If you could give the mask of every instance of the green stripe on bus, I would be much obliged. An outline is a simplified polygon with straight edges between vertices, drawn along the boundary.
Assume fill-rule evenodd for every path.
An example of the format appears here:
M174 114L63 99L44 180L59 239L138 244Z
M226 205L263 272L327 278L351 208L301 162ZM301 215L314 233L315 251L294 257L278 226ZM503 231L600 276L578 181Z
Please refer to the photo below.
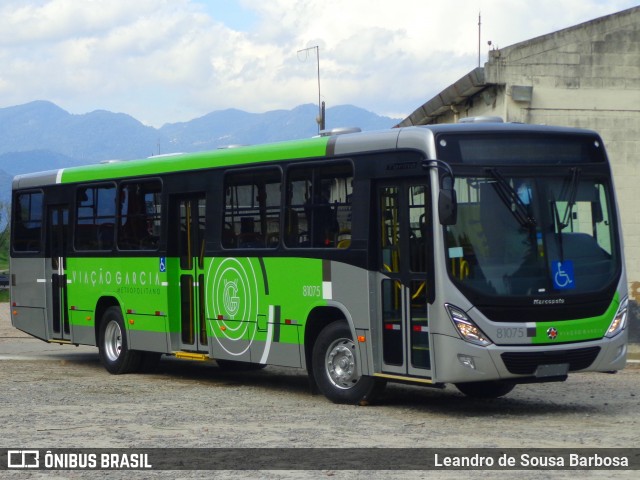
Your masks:
M300 158L313 158L326 156L329 136L309 139L284 142L267 145L251 146L225 149L209 152L152 157L145 159L117 162L106 164L97 164L65 169L62 174L61 183L69 183L158 174L212 168L224 166L240 166L258 162L279 161Z

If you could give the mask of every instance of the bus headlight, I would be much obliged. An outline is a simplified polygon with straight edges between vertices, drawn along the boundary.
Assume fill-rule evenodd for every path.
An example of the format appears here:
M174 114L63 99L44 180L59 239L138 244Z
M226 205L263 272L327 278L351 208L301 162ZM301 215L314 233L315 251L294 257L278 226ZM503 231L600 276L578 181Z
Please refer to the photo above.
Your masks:
M477 345L484 346L490 345L492 342L488 340L484 333L483 333L463 311L456 307L449 304L444 304L447 310L451 319L456 327L461 337L466 341Z
M628 297L625 296L620 303L620 304L612 322L611 323L606 333L606 337L612 338L621 332L626 327L628 307Z

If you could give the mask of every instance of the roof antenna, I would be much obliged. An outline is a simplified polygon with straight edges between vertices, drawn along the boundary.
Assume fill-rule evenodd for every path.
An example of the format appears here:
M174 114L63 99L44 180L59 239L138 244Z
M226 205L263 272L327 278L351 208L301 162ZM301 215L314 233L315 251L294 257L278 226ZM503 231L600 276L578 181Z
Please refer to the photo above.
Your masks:
M319 47L318 45L314 46L303 49L297 51L298 57L301 52L305 52L305 61L308 57L310 50L315 50L317 61L317 71L318 93L318 116L316 117L316 121L318 124L318 133L325 128L324 111L324 102L321 102L320 79Z
M481 11L479 11L478 20L478 67L482 66L481 65Z

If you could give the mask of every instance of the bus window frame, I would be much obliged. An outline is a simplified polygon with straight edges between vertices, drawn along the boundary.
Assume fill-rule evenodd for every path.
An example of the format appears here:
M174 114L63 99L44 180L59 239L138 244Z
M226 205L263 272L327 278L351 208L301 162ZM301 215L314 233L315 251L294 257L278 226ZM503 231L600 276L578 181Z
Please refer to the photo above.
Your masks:
M165 210L166 212L165 185L163 181L163 177L155 176L147 177L126 178L119 182L118 181L116 199L118 203L116 207L115 232L115 243L114 247L116 251L127 254L131 254L135 252L142 254L146 252L156 252L160 250L163 243L163 239L166 234L164 230L164 225L166 221ZM121 223L122 219L129 216L128 211L126 216L122 217L122 203L121 198L124 187L133 184L139 184L152 183L157 182L160 188L159 193L159 198L160 212L159 216L154 217L154 221L159 220L159 238L154 248L144 248L130 249L121 247L121 234L123 225Z
M117 243L115 231L118 215L118 195L119 193L118 182L114 181L99 181L79 184L75 186L72 206L73 216L73 222L72 226L73 230L72 239L72 248L75 253L100 252L113 252L116 248ZM83 189L92 188L97 189L108 185L111 185L115 191L114 211L113 220L113 235L111 247L107 249L93 248L78 248L77 244L78 236L78 223L79 219L78 210L80 207L80 203L78 199L79 192ZM93 219L99 218L99 216L94 216Z
M351 177L352 187L351 200L348 204L353 212L354 206L354 202L358 196L353 194L357 180L355 163L352 156L341 158L328 158L324 160L300 161L292 161L287 163L285 170L283 197L283 201L282 205L283 209L282 221L285 222L286 218L286 211L288 210L289 204L287 197L289 184L290 180L291 170L303 170L308 169L312 171L312 186L316 187L320 177L318 171L324 169L329 169L336 166L345 165L349 167L351 171ZM317 246L311 245L307 246L293 245L289 245L281 240L281 244L285 250L308 251L314 251L318 252L323 251L346 251L351 249L351 242L345 247L339 247L338 242L332 246ZM353 217L350 224L351 235L353 235ZM282 232L286 231L287 225L283 223Z
M46 222L45 221L46 195L44 189L38 188L32 189L18 190L13 192L11 215L10 223L11 229L10 237L11 251L12 255L24 257L39 257L44 255L45 250L44 239ZM38 244L37 250L15 250L15 235L18 233L17 224L18 215L16 213L19 206L18 197L22 195L26 195L37 194L37 193L41 194L40 222Z
M230 253L236 251L249 250L272 251L278 248L282 243L283 207L283 186L285 179L285 172L281 165L275 164L269 164L250 167L223 169L221 177L221 202L219 222L214 222L220 224L220 247L222 251ZM264 171L277 172L280 179L280 193L278 197L278 240L275 244L270 244L265 237L264 246L230 246L225 244L224 237L227 215L227 178L235 176L251 175L259 177ZM234 231L234 236L238 235Z

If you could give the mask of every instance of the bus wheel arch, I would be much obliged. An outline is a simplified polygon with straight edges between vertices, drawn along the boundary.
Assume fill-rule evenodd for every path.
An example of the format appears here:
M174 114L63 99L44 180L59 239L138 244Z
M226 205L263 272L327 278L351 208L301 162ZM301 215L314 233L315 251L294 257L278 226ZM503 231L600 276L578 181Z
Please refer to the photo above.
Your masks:
M96 315L99 320L97 343L100 361L108 372L114 374L123 374L137 371L140 367L142 359L141 352L131 350L129 347L123 313L118 303L114 304L110 302L106 302L103 306L104 308L96 308ZM98 318L98 312L101 312Z
M107 296L101 297L96 305L94 316L95 320L94 326L95 328L95 341L96 346L98 346L100 330L102 321L105 313L108 308L113 307L121 308L119 302L115 297Z
M353 330L338 308L326 307L313 312L314 316L309 318L305 335L305 353L310 380L316 388L334 403L363 404L372 402L384 389L385 383L382 379L360 374L359 357L353 335ZM319 314L323 317L319 321L315 316Z
M312 357L314 345L320 333L326 326L335 321L341 320L347 322L345 315L338 307L316 307L308 315L305 326L304 343L304 347L305 363L309 377L311 387L314 393L319 392L313 373L313 364Z

